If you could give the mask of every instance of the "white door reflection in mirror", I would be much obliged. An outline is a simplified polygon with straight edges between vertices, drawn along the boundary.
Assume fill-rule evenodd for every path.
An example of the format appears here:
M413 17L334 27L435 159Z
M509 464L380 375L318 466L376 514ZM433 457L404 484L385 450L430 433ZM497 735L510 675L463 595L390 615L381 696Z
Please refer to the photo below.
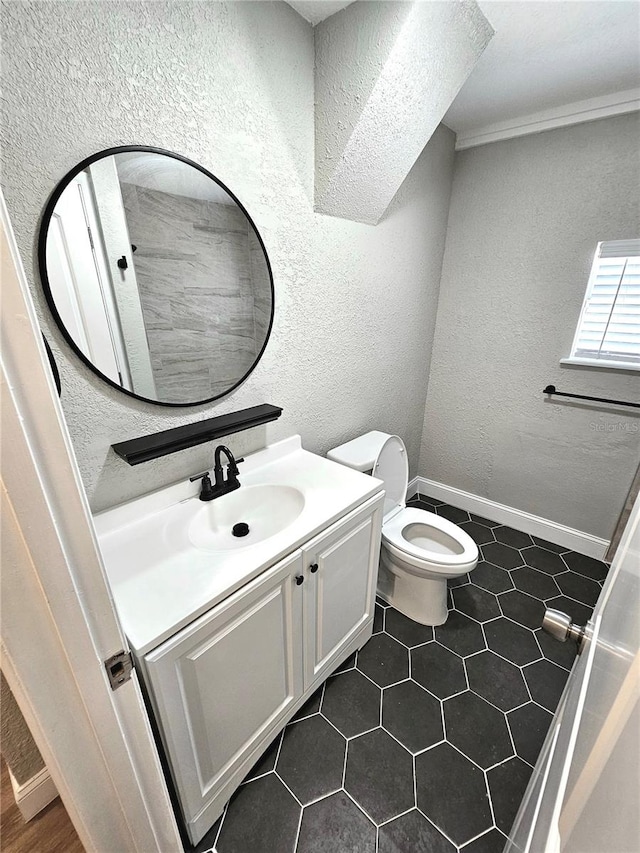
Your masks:
M122 353L119 364L118 353L121 348L115 312L108 298L110 294L100 244L95 245L97 234L94 217L90 217L92 197L86 172L81 172L66 187L59 200L50 224L47 245L47 263L50 271L51 285L56 304L68 330L87 357L106 375L115 382L121 383Z

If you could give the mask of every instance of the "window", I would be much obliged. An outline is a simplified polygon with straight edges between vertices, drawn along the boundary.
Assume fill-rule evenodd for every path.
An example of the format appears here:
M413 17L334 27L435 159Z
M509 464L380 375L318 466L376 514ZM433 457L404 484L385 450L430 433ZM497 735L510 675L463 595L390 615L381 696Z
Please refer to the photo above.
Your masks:
M570 357L562 362L585 364L595 366L640 370L640 239L602 242L598 244Z

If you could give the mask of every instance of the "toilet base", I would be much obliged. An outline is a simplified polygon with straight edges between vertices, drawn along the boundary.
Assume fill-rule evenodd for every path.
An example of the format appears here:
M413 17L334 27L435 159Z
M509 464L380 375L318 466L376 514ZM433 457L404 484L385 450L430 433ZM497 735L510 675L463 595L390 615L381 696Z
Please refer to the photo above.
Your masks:
M448 617L447 594L447 579L434 579L410 574L397 564L384 546L381 550L381 557L378 578L378 589L380 596L392 606L412 620L425 625L437 626L445 623Z

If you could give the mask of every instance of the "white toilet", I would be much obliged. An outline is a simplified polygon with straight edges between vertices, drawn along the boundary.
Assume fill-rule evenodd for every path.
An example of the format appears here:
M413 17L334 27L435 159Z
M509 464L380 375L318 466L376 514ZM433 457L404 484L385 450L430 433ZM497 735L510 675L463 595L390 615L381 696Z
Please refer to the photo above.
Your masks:
M477 545L467 533L450 521L424 509L405 506L408 481L408 466L406 449L402 440L397 436L377 431L372 431L329 451L327 458L363 472L370 472L385 483L385 496L380 568L378 578L378 595L411 619L426 625L441 625L447 620L447 579L461 576L475 568L479 555Z

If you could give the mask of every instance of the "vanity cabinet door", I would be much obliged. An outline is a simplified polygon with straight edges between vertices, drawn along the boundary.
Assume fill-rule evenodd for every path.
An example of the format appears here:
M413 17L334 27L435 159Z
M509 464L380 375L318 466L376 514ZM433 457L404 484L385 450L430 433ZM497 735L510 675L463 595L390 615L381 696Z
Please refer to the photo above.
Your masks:
M310 542L303 550L305 582L304 587L305 647L305 688L327 676L338 663L342 652L369 621L372 629L380 546L383 496L372 499Z
M247 761L257 759L260 750L277 731L291 706L302 693L302 640L301 623L303 586L295 583L302 570L301 552L297 551L226 600L145 657L145 667L163 738L186 821L193 841L197 841L222 810L224 803L237 785L236 774L248 772Z

